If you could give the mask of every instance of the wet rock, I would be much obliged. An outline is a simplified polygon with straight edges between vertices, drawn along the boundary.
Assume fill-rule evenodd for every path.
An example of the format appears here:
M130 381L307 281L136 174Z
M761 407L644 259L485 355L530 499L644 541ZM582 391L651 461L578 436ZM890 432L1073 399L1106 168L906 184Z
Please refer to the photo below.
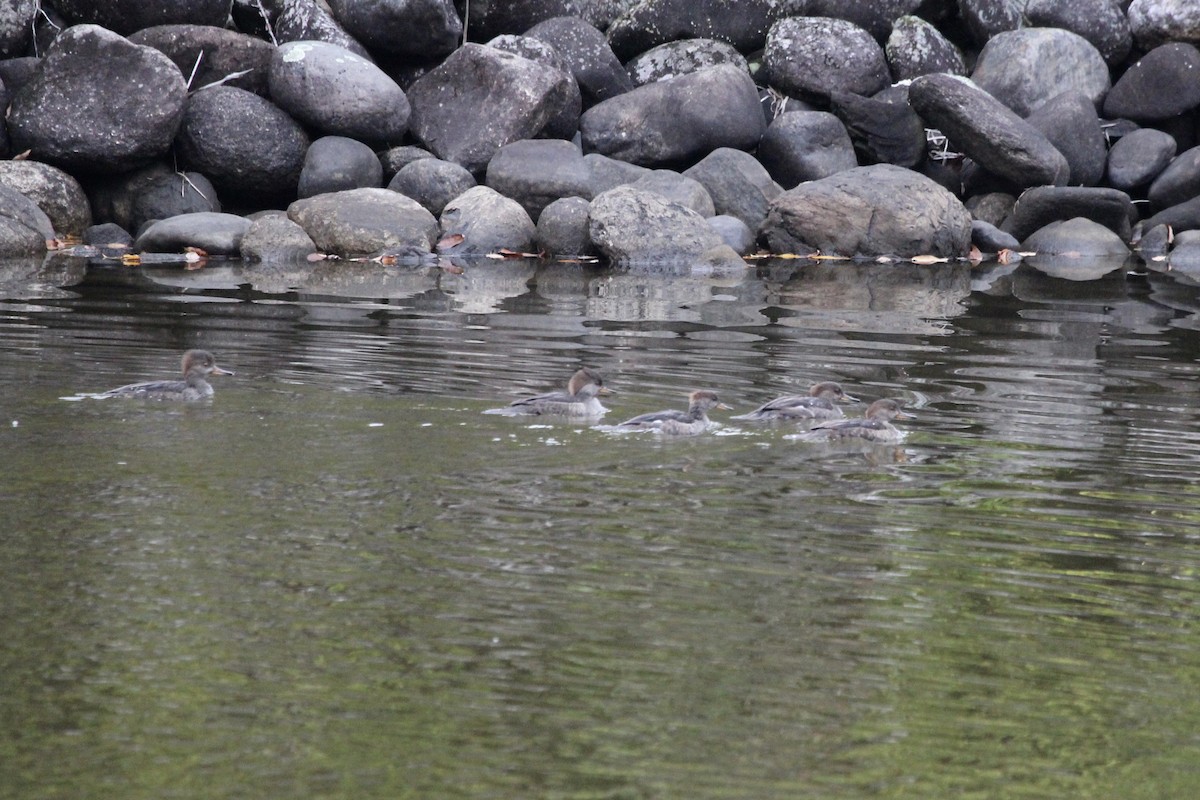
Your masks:
M831 111L839 119L849 135L859 162L863 164L888 163L913 169L926 159L927 145L924 123L909 105L907 87L892 87L869 98L846 92L836 92L831 95Z
M1147 196L1151 203L1160 208L1176 205L1200 195L1200 146L1189 149L1177 155L1150 185Z
M22 55L28 46L39 7L39 0L18 0L9 4L7 9L0 13L0 59Z
M1090 219L1077 217L1071 219L1052 222L1031 234L1023 243L1022 249L1044 255L1068 255L1079 257L1127 256L1131 253L1124 240L1107 227Z
M1169 41L1200 42L1200 6L1191 0L1133 0L1128 7L1127 16L1135 42L1140 48L1148 50Z
M710 195L703 185L696 180L671 170L655 170L632 183L631 187L639 190L653 192L671 201L688 208L706 218L714 216L716 212Z
M650 172L649 168L616 159L597 153L590 153L582 156L590 174L590 182L592 197L617 186L631 184Z
M751 148L757 145L765 126L755 85L747 73L730 65L721 65L666 81L646 85L593 106L580 118L583 148L641 165L666 165L703 156L717 147Z
M14 151L32 150L33 157L71 171L114 173L134 168L168 152L180 124L186 100L186 84L178 69L164 54L152 48L134 45L124 38L95 25L79 25L62 32L31 79L13 96L6 120Z
M890 82L890 75L882 48L865 30L845 20L814 17L787 17L771 26L763 56L763 63L770 85L786 94L823 103L837 90L864 95L871 95L887 87Z
M168 57L190 81L189 89L194 91L216 82L220 82L267 96L268 69L275 49L269 42L219 27L195 25L163 25L141 30L127 37L132 43L154 48Z
M772 178L784 188L789 189L803 182L823 178L858 166L857 158L849 135L839 119L831 113L819 111L798 111L783 114L769 125L759 144L757 156Z
M316 251L316 246L301 226L288 218L285 212L273 211L254 216L251 221L241 240L241 254L244 259L255 261L275 261L300 260Z
M1143 259L1148 261L1160 256L1166 255L1170 249L1174 233L1165 223L1148 228L1137 243L1136 250Z
M543 209L551 202L562 197L577 196L590 200L593 195L592 174L579 149L573 143L559 140L525 140L509 144L501 148L487 165L486 185L521 204L532 219L537 220Z
M961 52L932 24L917 16L904 16L896 20L885 46L885 57L894 80L899 81L911 79L922 75L943 72L959 75L966 75L966 68Z
M1069 166L1065 158L1043 134L989 94L966 81L947 75L925 75L914 80L909 88L909 98L914 109L930 126L938 129L949 138L952 147L964 153L984 168L1020 187L1065 183L1069 175Z
M335 18L347 32L371 51L416 59L430 59L450 53L462 38L462 24L451 0L376 0L364 3L359 0L329 0L328 4Z
M816 250L829 254L875 256L879 255L959 257L966 254L970 244L971 216L955 196L927 177L893 165L875 165L851 169L792 188L772 201L770 211L759 235L774 253L806 253Z
M1120 6L1113 0L1072 0L1068 3L1060 0L1029 0L1024 9L1025 18L1031 26L1045 28L1058 28L1070 31L1081 36L1095 46L1108 65L1115 67L1124 62L1132 47L1132 33L1127 19Z
M44 163L26 160L0 162L0 184L22 194L36 203L49 219L55 232L60 236L80 236L92 223L91 209L88 198L79 182L66 172Z
M1132 238L1131 224L1136 215L1130 197L1117 189L1094 187L1046 187L1030 188L1018 198L1009 217L1001 227L1019 240L1024 240L1036 231L1052 222L1077 218L1086 218L1106 227L1126 242Z
M1017 238L988 222L976 219L971 222L971 241L982 253L997 253L1003 250L1017 251L1020 247L1020 243Z
M373 63L341 47L323 42L300 41L282 44L276 51L270 65L269 83L271 100L299 121L322 134L344 136L366 142L398 143L405 135L410 114L409 101L401 88Z
M1068 91L1080 93L1098 105L1111 86L1108 67L1100 53L1091 43L1074 33L1059 29L1025 28L996 34L981 51L971 78L978 87L1002 102L1020 116L1027 116L1046 100Z
M749 71L747 61L732 45L713 39L692 39L662 44L629 60L625 67L635 85L639 86L683 75L705 68L722 64L728 64Z
M1095 186L1103 178L1108 154L1106 142L1094 105L1086 96L1070 90L1045 102L1026 118L1027 122L1042 133L1065 158L1069 168L1067 183L1072 185Z
M309 140L303 129L292 117L267 100L247 91L227 86L217 86L196 92L190 98L175 146L184 167L204 173L222 193L245 202L266 201L295 195Z
M1114 188L1128 191L1149 185L1166 167L1175 156L1177 148L1174 138L1162 131L1147 128L1134 131L1122 137L1109 149L1107 163L1107 182Z
M55 0L54 6L70 24L93 23L123 36L153 26L173 24L190 24L223 27L228 17L230 5L229 0Z
M0 258L17 258L43 254L47 249L47 241L54 238L53 227L48 217L40 209L35 202L17 191L0 184Z
M741 220L754 232L766 218L769 202L783 191L757 159L744 151L728 148L718 148L696 164L684 171L683 175L696 180L707 190L717 214L731 216Z
M600 194L592 201L589 212L589 235L596 248L614 264L688 263L699 258L706 252L724 244L719 234L698 213L667 200L659 195L625 186L620 186Z
M416 160L436 158L433 154L423 148L411 145L404 145L390 148L378 154L383 170L383 178L389 181L404 167Z
M1200 229L1200 195L1162 210L1145 220L1142 225L1143 230L1148 231L1161 226L1169 226L1176 231Z
M365 58L370 58L366 48L356 39L347 32L329 12L324 2L316 0L275 0L274 6L279 9L275 18L274 33L278 42L283 43L294 41L321 41L344 48Z
M613 52L603 33L579 17L559 17L541 22L526 30L525 35L546 42L555 48L568 62L570 70L583 94L592 101L603 101L619 95L633 88L632 80Z
M30 81L39 70L43 62L43 58L28 56L30 57L17 57L0 60L0 79L4 84L10 97L16 93L20 88Z
M755 252L756 239L755 232L740 219L725 214L708 217L707 222L721 237L722 241L740 256L745 256Z
M466 191L447 204L440 217L441 234L443 238L456 235L463 236L462 242L446 251L455 254L485 254L507 249L519 252L533 251L536 231L533 221L521 205L486 186L476 186Z
M181 214L201 212L218 212L222 210L217 192L207 177L197 172L178 172L160 161L146 167L104 180L91 183L88 187L88 193L95 217L99 220L113 222L128 231L140 230L148 221L162 219Z
M607 33L608 39L617 57L625 61L660 44L679 39L716 38L730 43L741 52L752 52L762 47L772 22L788 13L774 0L740 0L736 4L723 0L643 0L630 8L614 20Z
M449 202L477 184L473 175L459 164L433 157L418 159L403 167L388 184L387 189L400 193L415 200L435 216L439 216Z
M365 188L325 194L293 202L287 209L288 217L300 225L311 238L320 251L344 256L368 254L391 248L431 252L437 237L438 225L433 215L412 199L386 189Z
M540 248L549 254L561 256L591 256L599 253L591 241L589 230L589 215L590 201L578 196L558 198L545 207L538 218L536 225L536 240Z
M354 139L340 136L325 136L314 141L308 148L298 183L297 194L300 199L327 192L332 192L358 188L379 187L382 182L382 167L378 158L368 146Z
M214 255L239 255L243 237L251 222L244 217L232 214L208 212L199 212L179 215L152 223L137 237L132 247L135 252L155 252L164 253L179 252L188 247L195 247Z
M82 240L83 244L97 247L102 249L131 250L134 240L133 236L120 226L114 223L109 222L90 226L82 233Z
M449 56L439 66L416 81L407 92L413 110L409 123L412 133L438 157L458 163L474 173L482 171L496 152L504 145L537 135L571 98L569 81L560 70L486 46L468 43Z
M548 138L571 139L579 128L579 118L582 111L582 94L573 76L570 64L562 54L552 45L547 42L528 36L510 35L497 36L488 42L488 46L526 58L561 71L567 78L565 83L569 95L539 134Z
M1200 107L1200 50L1191 44L1176 42L1162 45L1150 51L1125 71L1105 98L1103 106L1105 115L1136 120L1166 120Z

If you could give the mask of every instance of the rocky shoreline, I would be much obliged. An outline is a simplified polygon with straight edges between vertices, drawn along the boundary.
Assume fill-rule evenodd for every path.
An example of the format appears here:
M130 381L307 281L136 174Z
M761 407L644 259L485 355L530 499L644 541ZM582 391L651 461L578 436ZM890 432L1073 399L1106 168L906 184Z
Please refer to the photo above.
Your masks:
M426 0L28 0L0 12L0 100L7 109L0 146L0 257L34 257L65 244L144 253L199 253L250 260L368 256L389 262L504 252L599 258L610 263L739 266L753 253L893 259L977 259L1021 251L1125 260L1129 255L1200 263L1200 157L1196 131L1200 92L1200 6L1189 0L687 0L527 0L509 3Z

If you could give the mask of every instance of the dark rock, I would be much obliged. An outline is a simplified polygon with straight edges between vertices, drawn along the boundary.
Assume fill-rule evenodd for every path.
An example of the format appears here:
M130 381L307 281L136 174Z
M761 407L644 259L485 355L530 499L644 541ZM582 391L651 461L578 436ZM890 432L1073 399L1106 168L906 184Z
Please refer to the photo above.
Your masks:
M730 44L713 39L689 39L660 45L631 59L625 66L635 86L640 86L694 72L700 69L727 63L750 72L746 59Z
M403 167L390 181L387 188L414 199L435 216L439 216L449 202L477 184L474 176L461 165L434 157L418 159Z
M6 118L12 146L15 152L32 149L33 158L73 171L112 173L131 169L166 153L180 126L186 100L186 85L177 67L160 51L131 44L127 39L95 25L80 25L60 33L35 76L14 95Z
M859 162L863 164L888 163L909 168L918 166L926 158L927 144L924 123L907 102L907 87L894 87L869 98L846 92L836 92L831 95L831 111L841 122L849 135Z
M320 41L339 46L366 58L370 57L365 47L345 30L329 12L323 0L276 0L276 4L280 9L275 21L274 30L275 37L280 44L293 41Z
M1108 153L1105 137L1093 103L1086 96L1070 91L1046 101L1026 118L1027 122L1042 133L1066 159L1069 167L1068 183L1072 185L1095 186L1103 178Z
M909 99L914 109L927 123L947 136L953 148L964 153L989 171L1021 187L1065 183L1069 175L1069 166L1065 158L1043 134L989 94L965 81L948 75L936 74L916 78L909 87Z
M1108 65L1115 67L1123 63L1132 46L1132 36L1128 21L1121 7L1113 0L1072 0L1066 3L1059 0L1028 0L1024 10L1025 18L1032 27L1058 28L1070 31L1084 38L1096 47Z
M200 212L175 216L152 223L137 238L131 248L136 252L179 252L188 247L195 247L213 255L239 255L243 236L250 225L250 221L242 216L232 214L208 212Z
M1127 191L1148 185L1161 174L1176 154L1177 146L1173 137L1162 131L1146 128L1134 131L1122 137L1109 149L1107 163L1107 181L1113 187Z
M911 79L922 75L943 72L959 75L966 75L966 68L961 52L932 24L917 16L904 16L897 20L885 46L885 56L894 80L898 81Z
M1124 240L1106 226L1092 220L1080 217L1052 222L1030 234L1023 243L1022 249L1044 255L1069 255L1077 257L1128 256L1130 252Z
M782 192L782 188L773 180L764 166L754 157L743 151L730 148L718 148L695 165L684 171L684 175L700 182L708 192L718 215L732 216L741 220L752 230L756 231L765 219L770 201Z
M1169 226L1176 231L1200 229L1200 195L1164 209L1143 222L1142 227L1146 232L1158 226Z
M131 250L135 238L119 225L110 222L90 226L83 233L81 238L83 244L101 248L111 248L125 250Z
M721 146L748 149L757 145L765 125L754 83L747 72L724 64L670 80L646 85L593 106L581 117L581 132L584 149L642 165L667 165L699 157Z
M976 219L971 223L971 241L982 253L997 253L1003 250L1018 251L1021 243L1011 234L1001 230L991 223Z
M631 7L617 18L608 29L607 37L618 58L625 61L660 44L682 39L714 38L729 42L742 53L752 52L762 47L771 24L774 20L787 15L789 11L773 0L740 0L734 4L726 0L644 0Z
M141 30L128 37L132 43L154 48L166 55L189 81L189 90L197 90L213 83L220 82L263 95L267 94L268 69L275 48L267 42L244 34L218 27L194 25L163 25Z
M593 197L592 174L579 149L570 142L555 140L523 140L503 146L489 162L486 177L486 185L519 203L533 220L537 220L543 209L551 202L561 197L578 196L589 200Z
M1151 203L1160 208L1173 206L1200 195L1200 147L1193 147L1177 155L1151 184L1147 196Z
M628 186L620 186L600 194L592 201L589 212L589 234L593 243L606 258L618 265L632 264L689 263L710 250L724 244L719 234L696 212L669 201L655 193L638 190Z
M88 199L78 181L70 175L50 165L33 161L0 161L0 184L22 194L36 203L49 219L55 232L60 236L78 236L93 223Z
M598 254L589 237L589 215L590 201L578 196L557 199L545 207L537 220L536 229L536 240L540 248L549 254L564 256L589 256Z
M589 98L595 101L603 101L619 95L633 88L633 82L613 52L603 34L579 17L559 17L541 22L528 29L524 35L546 42L555 48L567 61L580 89Z
M374 0L370 3L359 0L329 0L329 5L334 17L347 32L370 50L404 57L427 60L450 53L457 47L462 36L462 24L451 0Z
M259 261L272 261L301 260L316 251L316 246L302 227L287 217L286 213L278 211L261 214L251 218L250 223L241 240L241 254L244 259Z
M19 1L6 3L7 8L0 12L0 59L23 55L30 42L32 30L39 11L39 4L34 0L17 0Z
M216 189L206 177L196 172L179 173L161 161L143 168L91 184L88 188L93 213L98 220L115 223L127 231L141 230L147 222L188 213L221 211L221 206Z
M410 130L437 156L460 164L472 172L481 172L500 147L518 140L531 138L543 130L571 98L569 81L560 70L486 46L468 43L457 50L438 67L416 81L409 89L408 98L412 107Z
M1194 278L1200 270L1200 231L1183 231L1176 237L1171 248L1168 262L1171 270L1188 274Z
M354 139L338 136L325 136L312 142L307 151L298 184L297 195L301 198L310 197L318 194L360 188L379 188L382 182L382 167L378 158L368 146Z
M43 58L28 56L30 57L18 57L0 60L0 78L9 93L10 97L33 78L37 73L42 63Z
M230 0L147 0L133 3L129 0L55 0L54 6L70 24L96 24L123 36L158 25L189 24L223 27L229 15Z
M653 192L671 201L695 211L703 217L708 218L716 214L713 202L708 192L699 181L671 170L659 169L641 177L630 186L634 189Z
M1131 199L1122 191L1110 188L1042 186L1029 189L1019 197L1009 217L1001 227L1019 240L1024 240L1034 232L1052 222L1077 218L1086 218L1106 227L1126 242L1132 238L1131 222L1135 215Z
M959 257L965 255L970 247L971 215L954 195L928 178L904 168L883 164L850 169L820 180L807 182L775 198L760 234L774 253L805 253L815 250L829 254L876 256L881 255Z
M206 174L221 193L244 202L256 202L294 196L310 141L302 128L286 113L262 97L234 87L217 86L191 94L176 145L183 166Z
M1176 41L1200 42L1200 6L1192 0L1140 0L1129 5L1127 16L1136 45L1145 51L1167 42Z
M977 86L997 99L1021 116L1026 116L1047 100L1068 91L1080 93L1097 106L1110 88L1109 70L1098 50L1084 38L1065 30L1037 28L1026 28L996 34L981 51L971 78Z
M1162 45L1152 50L1127 69L1105 98L1103 108L1107 116L1129 118L1135 120L1162 120L1178 116L1200 106L1200 50L1188 43L1175 42Z
M570 64L555 47L547 42L532 37L508 34L496 37L488 42L488 46L526 58L561 71L566 78L567 97L539 135L549 138L564 139L572 139L579 128L579 118L582 111L582 94L572 73Z
M1022 24L1019 8L1009 0L957 0L958 14L976 45L982 47L992 38L1001 33L1018 29Z
M40 209L35 202L19 192L0 183L0 258L17 258L38 255L46 252L48 241L54 238L53 227L48 217Z
M398 143L406 133L411 107L403 90L373 63L339 46L323 42L300 41L282 44L276 51L270 65L270 98L281 108L319 133L349 137L364 142Z
M811 111L786 113L769 125L758 147L758 158L773 179L787 190L803 182L823 178L859 166L853 145L845 128L836 116L827 112Z
M590 174L591 197L593 197L616 186L631 184L650 172L649 168L616 159L597 153L590 153L582 156Z
M473 41L484 42L501 35L521 34L540 22L557 17L584 17L587 7L595 4L587 0L505 0L505 2L471 3L469 9L468 34Z
M422 252L431 252L437 237L437 219L414 200L389 190L365 188L325 194L293 202L288 207L287 216L300 225L311 238L319 251L346 256L374 253L387 248L412 248Z
M378 154L383 170L383 178L389 181L404 167L416 160L423 159L436 159L437 157L423 148L410 145L404 145L391 148Z
M1016 202L1016 198L1010 194L999 192L992 192L983 194L971 195L964 204L975 220L987 222L993 226L999 227L1010 214Z
M476 186L456 197L445 207L440 217L441 237L462 235L462 242L447 251L453 254L487 254L506 249L518 252L528 252L533 250L536 230L533 222L521 205L486 186Z
M804 0L799 4L801 8L789 10L791 15L804 14L811 16L830 17L842 19L851 22L865 30L880 43L886 41L893 28L894 21L908 14L915 13L923 4L922 0Z
M725 215L718 215L707 218L707 222L721 237L723 242L736 252L740 256L750 255L755 251L756 241L755 232L743 221L736 217Z
M771 26L763 56L763 63L771 86L789 95L798 96L802 99L825 102L834 91L843 91L866 95L874 94L890 85L890 75L882 48L865 30L845 20L816 17L787 17Z
M1137 243L1136 248L1139 255L1145 260L1151 260L1159 256L1164 256L1169 252L1174 233L1168 225L1160 224L1148 228Z

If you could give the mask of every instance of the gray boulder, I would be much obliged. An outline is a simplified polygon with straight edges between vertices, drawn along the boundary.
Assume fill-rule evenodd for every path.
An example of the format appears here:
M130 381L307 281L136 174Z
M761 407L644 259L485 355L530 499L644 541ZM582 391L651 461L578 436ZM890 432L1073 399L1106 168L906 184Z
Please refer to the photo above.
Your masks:
M769 125L758 146L758 159L776 182L788 190L803 182L823 178L858 166L856 154L848 133L838 118L831 113L819 111L798 111L782 114Z
M187 247L195 247L214 255L239 255L243 237L251 222L242 216L232 214L207 212L179 215L152 223L137 237L132 247L135 252L157 252L164 253L179 252Z
M1146 128L1134 131L1122 137L1109 148L1107 163L1107 182L1115 188L1127 191L1148 185L1161 173L1176 155L1177 141L1168 133L1156 129Z
M1200 5L1191 0L1134 0L1128 6L1127 16L1135 42L1141 49L1148 50L1170 41L1200 43Z
M1068 91L1045 102L1026 118L1027 122L1043 134L1066 159L1069 169L1068 183L1072 185L1095 186L1103 177L1108 154L1107 144L1095 106L1088 98L1074 91Z
M629 186L634 189L653 192L668 200L691 209L706 218L714 216L716 212L711 197L703 185L696 180L671 170L658 169L640 178Z
M49 219L55 232L60 236L80 236L92 223L91 209L88 198L78 181L66 172L47 164L26 160L14 161L0 161L0 184L22 194L36 203Z
M570 81L560 70L486 46L468 43L457 50L437 67L417 80L407 92L412 108L410 131L438 157L458 163L474 173L482 171L496 152L505 144L537 135L571 98Z
M452 52L462 39L462 24L452 0L373 0L367 3L360 0L327 0L333 16L349 34L370 50L397 56L429 60Z
M277 13L275 17L274 33L277 41L283 43L294 41L321 41L342 47L365 58L370 58L367 50L360 42L348 33L330 13L324 0L276 0Z
M565 58L573 75L584 95L593 101L603 101L623 93L633 88L633 83L601 32L580 17L556 17L539 23L528 29L524 35L547 42Z
M727 41L741 52L752 52L762 47L772 22L792 12L789 7L774 0L740 0L734 3L727 0L643 0L632 5L612 22L607 32L608 40L617 56L624 61L663 43L681 39L715 38Z
M477 184L473 175L459 164L433 157L414 160L397 172L386 188L412 198L435 216L439 216L449 202Z
M18 258L44 254L47 249L47 242L54 238L53 227L49 219L36 203L19 192L0 183L0 258Z
M616 159L597 153L589 153L582 156L590 174L591 198L616 186L631 184L652 171L648 168Z
M862 164L889 163L914 169L925 160L928 146L924 124L908 103L908 90L906 86L896 86L885 90L870 98L848 92L836 92L831 95L831 111L841 122L849 136L859 160Z
M727 64L750 71L745 58L731 44L713 39L689 39L662 44L630 60L625 66L635 86L639 86L683 75L708 67Z
M186 86L179 69L164 55L155 49L131 44L127 39L95 25L78 25L60 33L33 77L13 96L6 120L14 151L32 150L33 158L70 170L115 173L133 168L167 153L179 128L186 100Z
M744 222L752 231L756 231L766 217L770 201L783 191L760 162L748 153L731 148L718 148L696 164L683 172L685 176L692 178L704 186L712 200L714 209L718 215L732 216Z
M1116 257L1125 258L1131 253L1123 240L1109 228L1089 219L1080 217L1053 222L1034 232L1023 242L1022 249L1034 252L1041 256L1068 256L1081 258ZM1030 263L1037 267L1037 262L1031 258Z
M222 27L229 16L230 0L55 0L54 7L72 25L92 23L124 36L152 26L174 24L191 24Z
M786 94L824 103L834 91L845 91L870 96L890 85L890 75L883 50L867 31L846 20L816 17L789 17L772 24L763 55L763 63L770 85Z
M894 80L898 81L911 79L922 75L943 72L959 75L966 75L966 66L961 52L932 24L917 16L904 16L896 20L884 48L885 56Z
M982 220L974 219L971 226L971 243L984 253L997 253L1003 250L1017 251L1020 247L1020 241L1011 234L1001 230L989 222Z
M1200 145L1189 149L1177 155L1150 185L1147 196L1151 203L1160 208L1164 208L1182 203L1200 195Z
M526 211L533 220L537 220L543 209L551 202L562 197L577 196L590 200L593 195L592 174L578 147L570 142L558 140L524 140L511 143L501 148L488 164L485 184L505 196L516 200Z
M774 253L806 253L815 250L828 254L872 256L881 255L959 257L968 253L971 234L971 216L959 200L946 189L924 176L904 168L881 164L847 170L826 178L805 183L780 195L773 202L759 235Z
M433 215L414 200L387 189L364 188L320 195L291 203L287 210L288 217L302 227L320 251L344 256L376 253L386 248L430 253L437 238L438 224Z
M266 96L268 89L268 72L271 59L276 49L269 42L238 32L215 26L189 25L161 25L140 30L128 37L132 43L153 48L165 54L189 81L189 89L194 91L216 82L220 82Z
M472 3L469 9L469 36L476 41L487 41L497 36L519 34L526 31L535 24L553 18L566 16L587 17L587 12L597 4L592 0L508 0L504 2Z
M491 47L534 61L561 71L567 77L566 84L569 95L559 106L556 112L538 135L549 138L564 139L572 139L579 128L579 118L582 111L582 94L572 73L571 66L561 53L552 45L547 42L528 36L506 34L494 38L486 44Z
M276 51L270 63L269 83L271 100L295 118L319 133L343 136L366 142L398 143L405 135L410 114L409 102L403 90L375 64L339 46L323 42L298 41L283 44Z
M991 38L1003 32L1015 30L1021 27L1022 21L1019 6L1010 0L957 0L956 4L959 17L965 25L974 43L980 47L984 46Z
M227 86L216 86L195 93L190 97L176 144L177 152L184 167L204 173L223 194L250 202L294 196L310 141L303 129L292 117L269 101L250 92Z
M463 241L445 251L452 254L487 254L506 249L518 252L528 252L533 250L536 231L533 221L521 205L486 186L476 186L461 194L445 206L440 218L441 237L461 235Z
M755 232L740 219L726 215L717 215L708 218L707 222L721 237L723 242L740 256L747 256L755 251L756 241Z
M7 9L0 12L0 59L23 55L29 42L40 7L38 0L17 0L7 4Z
M997 34L989 41L980 53L971 77L978 87L1002 102L1020 116L1025 117L1047 100L1068 91L1080 93L1098 105L1111 86L1108 66L1095 46L1078 35L1065 30L1040 28L1024 28Z
M702 216L655 193L638 190L628 186L620 186L600 194L592 201L589 211L589 235L596 248L613 263L619 265L642 264L691 263L715 248L726 247L720 236Z
M1020 187L1064 184L1069 176L1069 166L1065 158L1043 134L991 95L966 81L944 74L934 74L916 78L909 87L909 99L915 111L932 127L938 129L949 138L952 147L964 153L982 167Z
M551 255L564 256L588 256L597 255L598 251L591 242L589 231L589 215L590 201L578 196L556 199L544 208L536 223L536 241L541 250Z
M139 231L147 222L189 213L221 211L221 204L216 190L206 176L196 172L179 172L162 162L156 162L143 168L89 184L89 198L96 219L117 224L126 231Z
M748 74L737 67L722 65L661 82L646 85L593 106L580 118L583 149L642 165L664 165L699 157L719 147L750 149L757 145L765 127L757 90Z
M1114 0L1073 0L1066 2L1059 0L1028 0L1023 13L1030 26L1045 28L1059 28L1078 34L1096 47L1108 65L1115 67L1123 63L1132 46L1132 33L1127 19L1120 5Z
M241 240L241 254L243 259L255 261L296 261L304 259L310 254L316 252L316 247L312 240L300 225L289 219L283 211L273 211L259 214L250 218L250 223Z
M1196 77L1200 72L1200 51L1190 43L1174 42L1161 45L1150 51L1125 71L1105 98L1103 106L1105 115L1136 120L1167 120L1188 112L1200 106L1200 82Z
M354 139L340 136L325 136L314 141L307 150L297 188L297 197L304 198L323 193L359 188L376 188L382 185L382 166L374 151L366 145Z
M1045 187L1030 188L1018 198L1008 218L1001 227L1019 240L1024 240L1034 232L1053 222L1077 218L1087 218L1112 230L1124 241L1129 241L1132 235L1131 222L1135 217L1132 201L1127 194L1117 189L1094 187Z
M384 179L389 181L404 167L416 160L425 159L436 159L437 157L423 148L412 145L404 145L390 148L378 154L383 170Z

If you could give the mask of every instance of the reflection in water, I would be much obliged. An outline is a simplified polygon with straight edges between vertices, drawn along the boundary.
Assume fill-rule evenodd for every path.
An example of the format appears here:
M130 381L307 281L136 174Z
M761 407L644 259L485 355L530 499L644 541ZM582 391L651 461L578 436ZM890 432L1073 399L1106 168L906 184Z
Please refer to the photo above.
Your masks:
M1006 797L1191 796L1195 793L1197 492L1200 449L1195 288L1164 275L1068 283L1024 265L985 276L966 267L778 262L715 276L487 261L457 270L337 263L169 270L94 269L69 290L14 290L0 307L0 434L3 438L0 627L0 796L265 797ZM581 364L597 368L618 394L606 399L616 419L677 405L691 388L714 387L736 412L715 411L711 436L612 436L583 422L485 416L482 410L559 384ZM897 395L917 410L900 445L842 447L790 441L795 425L741 423L729 417L825 379L865 400ZM57 398L154 375L190 346L210 349L233 371L210 404L64 403Z

